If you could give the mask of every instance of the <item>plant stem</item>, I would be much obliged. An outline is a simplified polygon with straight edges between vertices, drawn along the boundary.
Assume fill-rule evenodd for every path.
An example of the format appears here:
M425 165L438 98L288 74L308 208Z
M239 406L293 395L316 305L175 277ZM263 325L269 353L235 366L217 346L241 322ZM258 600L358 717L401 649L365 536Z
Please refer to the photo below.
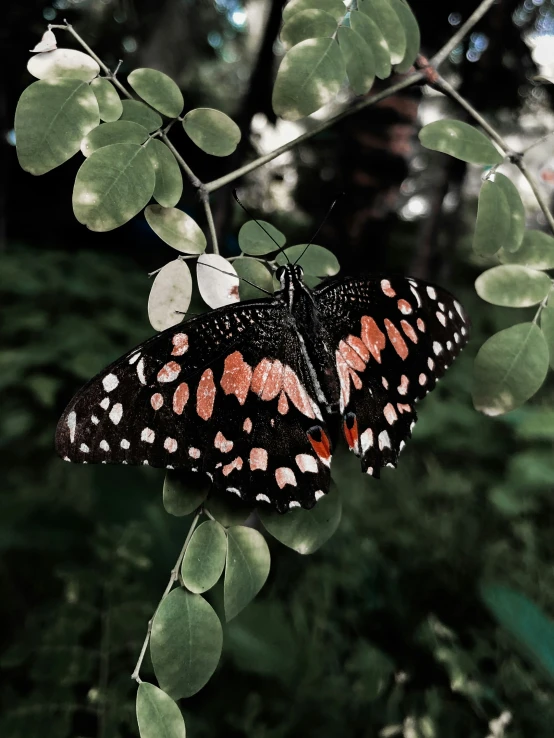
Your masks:
M489 135L492 140L497 144L501 151L520 171L528 182L543 213L548 223L550 229L554 234L554 217L548 206L548 204L535 179L527 167L523 159L523 154L519 153L513 152L505 140L480 114L467 100L458 93L456 89L441 76L437 75L432 86L439 91L455 100L459 105L465 109L468 113Z
M131 677L140 684L141 680L139 674L142 663L144 659L151 635L153 620L163 600L168 594L179 577L179 572L181 564L199 519L202 513L202 509L199 509L195 515L178 558L171 572L170 578L168 583L152 617L148 624L146 636L139 655L137 663Z

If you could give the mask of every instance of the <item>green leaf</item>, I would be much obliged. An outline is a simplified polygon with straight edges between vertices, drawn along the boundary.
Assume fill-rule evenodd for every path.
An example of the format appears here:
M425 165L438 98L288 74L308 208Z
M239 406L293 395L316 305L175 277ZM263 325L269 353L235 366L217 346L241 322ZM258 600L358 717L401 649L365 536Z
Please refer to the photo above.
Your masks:
M477 294L484 300L492 304L508 307L527 307L538 304L548 295L552 285L550 277L545 273L517 265L501 265L487 270L478 277L475 283Z
M97 102L93 92L87 84L75 79L60 79L35 82L25 89L18 102L15 117L15 129L18 161L23 169L35 175L41 175L62 164L79 151L82 138L99 125L100 120Z
M96 97L99 108L101 120L108 122L114 122L118 120L123 112L123 108L121 100L114 86L107 79L98 77L93 79L90 85Z
M519 264L531 268L541 270L549 270L554 268L554 238L546 233L536 230L527 230L524 234L522 245L515 253L509 253L503 250L499 254L499 258L503 263L512 264Z
M368 92L373 85L375 74L375 62L372 50L360 35L350 28L346 27L340 27L337 36L341 52L344 60L346 71L350 85L355 94L362 95Z
M89 82L100 73L100 68L97 62L87 54L77 50L69 49L57 49L31 57L27 65L28 71L38 79L77 79L85 82Z
M146 68L140 68L133 71L128 77L129 84L144 101L164 115L170 118L177 118L181 113L184 106L184 99L178 86L169 76L157 70Z
M409 71L418 55L420 51L421 41L419 25L408 3L403 0L390 0L393 8L396 12L405 32L406 42L406 51L403 59L400 63L396 65L395 70L398 73L404 73Z
M214 156L223 157L230 155L234 152L241 138L241 133L239 128L233 120L221 111L209 108L197 108L186 114L183 120L183 126L187 134L196 145L205 152Z
M375 22L365 14L359 11L352 11L350 14L350 24L352 29L362 37L369 47L374 57L375 69L375 75L381 79L385 79L389 77L391 73L391 54L388 44L379 28Z
M89 157L93 152L103 147L117 143L129 143L142 144L148 137L148 133L145 128L133 122L120 120L110 123L105 123L94 128L88 135L84 137L81 143L81 151L85 157Z
M268 222L261 220L257 221L251 220L243 224L238 235L239 248L246 254L259 256L267 254L277 250L280 247L285 246L286 238L282 233Z
M172 208L178 203L181 197L183 188L183 182L181 172L178 164L173 154L163 141L156 139L152 139L147 146L147 151L156 176L156 183L153 195L154 199L162 206L166 208Z
M533 323L522 323L499 332L486 341L477 354L474 366L474 377L473 400L476 409L490 416L500 415L510 411L521 405L536 393L543 383L547 373L549 360L548 347L539 327Z
M504 175L497 172L495 175L495 184L502 190L508 205L509 212L508 231L508 235L503 246L505 251L512 253L517 251L522 244L525 231L525 209L520 195L514 184Z
M209 520L202 523L193 534L182 562L181 575L185 587L193 593L200 594L210 589L217 583L224 569L226 557L227 541L224 528L217 522Z
M477 217L473 242L474 250L480 254L492 255L499 251L509 238L509 230L511 225L509 205L503 190L497 183L487 179L482 185L479 196Z
M150 323L155 330L162 331L182 322L184 313L188 310L192 295L192 277L188 266L184 260L176 259L165 265L157 274L152 285L148 302L148 315Z
M284 515L264 508L259 510L259 515L262 522L267 531L283 544L301 554L310 554L315 552L331 537L338 527L341 517L342 507L337 487L332 481L329 493L319 500L312 510L294 509Z
M206 503L205 507L211 514L222 526L226 528L244 523L252 512L253 508L229 493L217 494L217 493L210 496Z
M227 531L227 554L224 587L224 601L226 620L229 621L248 605L264 585L270 570L270 552L264 537L256 530L242 526L232 526Z
M341 0L292 0L285 5L283 12L283 21L287 23L294 15L307 9L317 9L328 13L338 22L345 16L347 9Z
M491 165L500 164L504 159L487 137L475 128L463 122L455 120L439 120L424 126L419 133L420 142L427 148L445 153L466 162L483 165Z
M550 360L550 366L554 368L554 306L546 306L541 312L541 329L547 344L549 350Z
M287 258L293 263L299 258L298 264L303 268L306 275L319 276L319 277L332 276L338 273L340 269L339 263L334 254L324 247L312 243L302 256L301 255L306 248L306 244L300 244L286 248L284 253L279 253L276 258L276 264L283 266L288 263Z
M176 703L163 691L157 687L146 682L141 682L138 687L136 709L140 738L186 738L186 732L184 720L180 710Z
M239 285L239 294L241 300L253 299L268 296L263 292L273 292L273 283L272 274L263 263L255 259L245 257L233 260L233 265L238 275L243 279L248 281L241 281ZM262 289L257 289L254 285Z
M122 100L123 111L121 116L121 120L130 120L144 127L150 134L161 127L163 122L161 117L156 112L140 101L128 100Z
M165 510L172 515L181 517L190 514L199 508L206 498L210 489L210 485L209 481L197 473L192 472L188 473L181 470L170 470L166 472L163 489L163 502Z
M550 680L554 680L554 621L550 618L534 603L522 594L508 587L497 584L481 585L481 598L486 606L501 626L507 630L515 639L522 653L534 662Z
M94 231L110 231L127 222L145 207L153 194L155 183L155 173L145 149L137 144L125 144L121 143L103 147L94 152L82 165L78 171L73 192L73 210L78 221Z
M346 73L343 59L337 43L332 39L320 39L307 39L289 50L282 60L278 71L273 91L272 103L275 113L288 120L294 121L311 114L335 98L342 84Z
M145 217L150 226L163 241L180 252L191 254L201 254L206 250L207 242L204 234L193 218L186 213L176 208L165 208L158 205L149 205L145 210Z
M358 5L358 10L365 14L375 22L379 28L388 45L390 51L391 61L393 65L400 64L406 55L406 33L397 13L388 0L359 0Z
M162 601L153 619L150 644L152 662L156 676L161 688L174 699L189 697L198 692L208 681L217 667L222 649L222 630L220 622L214 610L200 595L190 593L181 588L172 590Z
M280 34L281 42L286 50L297 44L307 39L330 37L337 31L337 21L326 12L313 8L294 13L289 20L284 24Z

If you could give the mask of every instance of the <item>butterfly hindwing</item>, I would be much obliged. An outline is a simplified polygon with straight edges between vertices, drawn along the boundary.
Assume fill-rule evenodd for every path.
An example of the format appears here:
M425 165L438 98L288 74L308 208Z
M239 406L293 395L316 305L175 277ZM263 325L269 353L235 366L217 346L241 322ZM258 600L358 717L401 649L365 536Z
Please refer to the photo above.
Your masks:
M297 506L311 507L329 488L330 445L324 420L311 394L310 382L295 329L284 304L271 300L256 300L225 307L168 329L136 348L103 371L76 395L59 421L56 437L57 450L66 460L84 463L129 463L206 472L213 480L215 488L235 493L248 502L268 502L281 511Z
M447 290L414 279L348 278L325 283L314 292L318 310L334 344L336 367L340 388L340 412L343 416L343 431L350 448L362 458L362 470L379 477L379 469L387 465L396 466L398 457L417 419L415 403L433 389L468 340L469 323L463 308Z

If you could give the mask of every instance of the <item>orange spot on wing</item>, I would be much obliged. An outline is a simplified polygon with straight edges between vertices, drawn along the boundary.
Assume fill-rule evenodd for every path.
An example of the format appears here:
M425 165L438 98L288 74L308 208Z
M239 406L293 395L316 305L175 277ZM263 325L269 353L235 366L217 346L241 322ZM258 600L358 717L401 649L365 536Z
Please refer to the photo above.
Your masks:
M418 338L416 333L412 326L405 320L401 320L401 326L406 336L414 343L418 344Z
M384 320L385 326L389 339L398 355L404 360L405 360L409 352L408 348L399 331L390 320L386 319Z
M369 359L369 352L366 346L361 339L353 335L349 335L345 340L348 345L358 354L365 364Z
M357 448L359 438L357 418L355 417L351 428L349 428L346 420L344 421L343 426L343 430L345 438L348 444L350 449L353 450Z
M236 351L226 357L224 364L224 369L220 384L226 394L234 394L237 398L240 404L244 404L250 388L253 374L252 369L244 360L240 352Z
M320 428L315 428L308 432L308 437L314 450L320 459L328 462L331 456L331 446L330 441L324 430Z
M361 319L361 327L362 325L361 336L362 340L375 360L379 363L381 363L380 351L384 349L386 345L386 338L382 331L379 328L373 318L364 315Z
M254 370L251 384L251 388L254 393L261 395L270 370L273 363L268 359L264 357L259 363Z
M394 408L392 404L388 403L384 409L384 415L388 423L391 425L396 421L398 417Z
M177 362L171 361L164 365L157 375L157 380L161 383L165 383L173 381L177 378L181 370L180 366Z
M411 406L408 404L397 403L397 407L400 413L402 414L403 412L410 413L412 410Z
M173 396L173 409L176 414L181 415L187 402L189 398L189 389L187 384L183 382L179 384Z
M315 416L310 397L294 371L288 365L284 371L282 384L283 390L297 409L306 416L313 419Z
M240 471L243 465L243 461L241 457L236 457L233 461L226 465L222 467L222 472L224 476L228 476L232 471L236 469Z
M410 303L403 299L399 299L397 304L399 309L402 313L407 315L408 314L412 313L412 307Z
M268 401L276 397L279 393L282 387L284 368L283 364L279 360L275 360L272 364L270 369L264 386L263 387L260 399Z
M265 471L267 468L268 458L268 454L266 450L262 448L252 448L250 452L249 459L249 464L252 471L256 470L260 470Z
M246 418L243 424L243 430L249 435L252 430L252 422L250 418Z
M163 405L164 401L163 396L159 393L155 393L151 398L150 402L152 407L155 411L159 410Z
M366 366L366 362L362 360L357 351L344 341L340 341L339 346L339 351L348 365L352 368L358 371L364 371Z
M214 445L217 449L223 453L227 453L231 451L233 447L233 442L226 439L221 432L218 432L215 437L214 441Z
M209 420L212 414L215 399L216 389L213 378L213 373L211 369L206 369L203 373L200 379L197 390L196 407L198 415L205 420Z
M392 287L389 281L389 280L385 279L381 280L381 288L384 294L389 297L395 297L396 293Z
M279 396L278 407L278 412L283 415L287 413L289 408L287 398L283 390L282 390Z
M176 356L180 356L184 354L188 349L188 336L183 333L179 333L173 336L172 341L174 347L170 355Z

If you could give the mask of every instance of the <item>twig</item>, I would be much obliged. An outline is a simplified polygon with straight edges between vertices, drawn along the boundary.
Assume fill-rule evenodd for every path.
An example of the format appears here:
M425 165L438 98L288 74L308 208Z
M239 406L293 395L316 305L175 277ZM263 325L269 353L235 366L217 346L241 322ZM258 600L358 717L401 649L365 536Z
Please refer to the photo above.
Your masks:
M219 251L216 230L212 212L209 197L209 193L205 185L201 185L199 192L200 198L204 207L212 244L212 249L214 254L219 254Z
M523 156L529 152L530 150L544 142L554 135L554 131L550 131L542 136L522 150L522 154Z
M554 216L550 210L547 202L536 181L524 162L522 153L512 151L505 139L491 126L467 100L458 93L456 89L441 76L437 75L432 87L455 100L459 105L465 109L468 113L489 135L491 139L495 142L502 152L509 160L513 164L519 169L529 184L553 234L554 232Z
M199 519L203 511L200 508L197 512L193 520L178 558L172 570L169 581L154 613L148 624L146 636L139 655L137 663L131 677L140 684L141 680L139 674L142 663L145 656L151 635L153 620L161 604L179 577L179 572L181 564Z
M451 52L455 49L467 34L488 11L492 5L497 1L495 0L484 0L452 37L430 60L431 65L436 68L440 66L449 56Z

